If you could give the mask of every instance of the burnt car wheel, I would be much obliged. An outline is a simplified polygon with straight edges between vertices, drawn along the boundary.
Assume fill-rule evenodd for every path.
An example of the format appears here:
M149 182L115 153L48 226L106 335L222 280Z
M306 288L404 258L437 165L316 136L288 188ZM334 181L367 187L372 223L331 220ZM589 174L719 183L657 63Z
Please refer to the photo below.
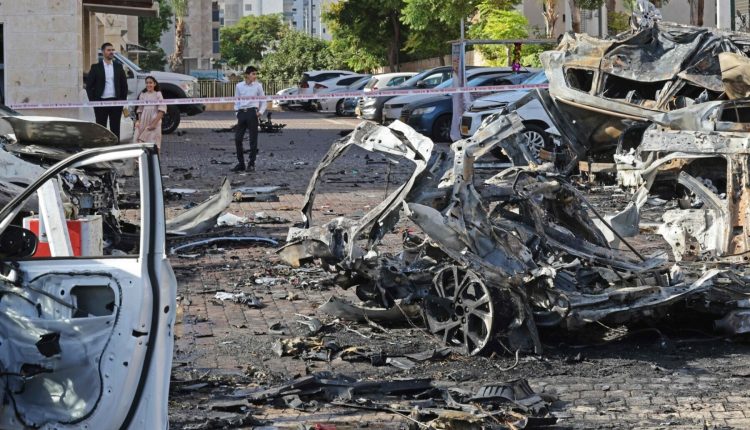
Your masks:
M551 139L549 135L542 127L532 124L525 124L525 128L520 137L525 140L527 146L531 154L534 158L536 162L541 162L540 155L541 150L545 149L547 150L551 149ZM494 156L503 160L507 158L500 147L497 146L491 150Z
M525 129L522 134L531 153L537 161L540 161L540 152L544 149L548 149L550 141L549 135L541 127L531 124L527 124Z
M167 111L162 119L162 134L169 134L175 131L178 127L180 123L180 111L178 106L174 105L167 105Z
M433 280L431 293L424 300L424 313L430 332L440 339L447 345L457 349L468 355L475 355L480 353L491 341L493 334L495 308L490 290L481 278L475 272L454 266L449 266L440 270Z

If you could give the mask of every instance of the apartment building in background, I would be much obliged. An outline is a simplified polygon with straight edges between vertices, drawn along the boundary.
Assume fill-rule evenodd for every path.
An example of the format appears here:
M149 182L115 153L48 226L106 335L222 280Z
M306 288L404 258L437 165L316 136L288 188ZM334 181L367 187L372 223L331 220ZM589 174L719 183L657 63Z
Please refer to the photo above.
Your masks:
M291 27L312 36L330 40L331 38L322 19L321 11L329 4L334 3L339 0L220 0L220 6L222 13L222 26L230 26L236 24L242 17L251 15L256 16L275 14L281 15L285 23Z

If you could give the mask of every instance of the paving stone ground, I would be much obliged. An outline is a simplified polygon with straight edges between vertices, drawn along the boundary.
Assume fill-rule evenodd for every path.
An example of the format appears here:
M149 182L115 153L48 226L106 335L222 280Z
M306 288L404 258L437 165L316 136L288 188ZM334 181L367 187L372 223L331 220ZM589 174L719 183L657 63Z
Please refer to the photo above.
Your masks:
M514 369L503 373L485 371L490 366L508 367L513 357L464 357L453 355L444 363L421 364L413 371L379 367L374 374L371 364L344 361L316 362L267 354L273 341L280 336L270 333L277 322L283 324L286 336L305 336L304 327L293 322L301 315L321 317L315 309L332 295L354 298L353 293L315 283L324 276L311 267L299 272L283 266L271 246L245 246L211 250L194 258L171 258L179 283L179 303L173 366L176 381L212 381L208 389L187 392L173 387L170 403L171 428L183 428L222 413L210 410L210 402L240 379L244 385L263 384L325 370L361 377L402 378L433 373L439 379L471 383L455 377L456 372L472 375L476 381L495 382L500 378L526 377L534 389L557 397L552 408L561 420L556 428L750 428L750 349L743 343L712 338L710 333L670 333L668 343L647 333L602 346L576 349L545 339L551 346L549 356L523 358ZM167 214L178 213L188 200L199 201L217 190L224 174L243 186L282 185L277 201L231 203L229 212L253 218L259 211L290 221L276 225L259 224L235 229L231 232L285 239L287 228L298 221L305 188L317 163L340 132L354 128L359 121L312 113L278 113L273 119L288 124L281 135L261 135L258 170L251 174L229 174L234 161L233 134L213 131L233 125L231 113L209 112L193 117L184 117L180 134L166 135L161 156L165 187L195 187L199 194L168 203ZM377 157L353 150L321 187L313 214L316 222L325 222L340 214L364 213L383 199L387 180L391 189L405 180L410 170L406 164L389 168ZM298 428L299 424L333 423L338 428L406 428L410 420L397 415L340 409L322 409L312 412L253 406L253 416L279 428ZM331 329L350 335L352 342L368 343L363 334L393 343L393 348L414 348L435 342L417 326L395 329L388 335L351 324L337 323ZM265 306L260 309L214 298L216 291L243 291L260 296ZM262 278L280 278L270 283Z

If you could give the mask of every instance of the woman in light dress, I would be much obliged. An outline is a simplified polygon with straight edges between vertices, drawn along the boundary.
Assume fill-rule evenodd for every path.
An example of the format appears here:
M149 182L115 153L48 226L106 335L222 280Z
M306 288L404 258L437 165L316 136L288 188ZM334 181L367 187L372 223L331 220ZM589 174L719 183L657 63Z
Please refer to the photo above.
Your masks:
M137 106L136 110L135 137L136 142L141 142L156 143L158 150L160 150L162 137L161 132L161 120L167 110L165 105L153 105ZM164 100L159 87L158 83L154 77L150 76L145 78L146 87L139 96L137 100L152 101L159 101Z

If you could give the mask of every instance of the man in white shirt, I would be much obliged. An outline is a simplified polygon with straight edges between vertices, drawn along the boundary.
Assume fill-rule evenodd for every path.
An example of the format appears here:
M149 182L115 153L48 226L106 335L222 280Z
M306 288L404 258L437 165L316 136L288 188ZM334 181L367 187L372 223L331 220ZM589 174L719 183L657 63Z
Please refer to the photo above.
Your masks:
M100 62L93 64L86 78L86 88L89 100L93 101L116 100L126 100L128 93L127 77L121 64L114 61L114 48L112 44L107 42L101 46L102 58ZM109 128L119 139L122 110L122 106L112 106L108 107L94 107L96 122L104 127L109 123Z
M266 101L260 101L238 100L235 104L234 108L238 122L237 121L235 139L238 164L231 170L235 172L244 171L255 171L255 164L258 142L258 126L260 118L266 110ZM245 69L244 80L236 85L235 96L239 97L258 96L265 96L261 83L257 82L257 68L250 66ZM247 165L245 163L243 151L243 141L246 129L249 133L250 147Z

